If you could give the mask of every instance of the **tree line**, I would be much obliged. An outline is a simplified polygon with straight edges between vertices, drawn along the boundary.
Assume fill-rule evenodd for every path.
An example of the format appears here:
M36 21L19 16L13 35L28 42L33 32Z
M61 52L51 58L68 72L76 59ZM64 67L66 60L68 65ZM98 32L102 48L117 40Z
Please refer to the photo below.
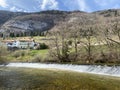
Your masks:
M52 31L49 32L48 37L51 36L54 38L52 42L51 42L49 46L51 47L50 50L50 56L57 60L59 62L71 62L75 61L76 62L91 63L120 63L120 26L119 28L120 24L119 22L113 22L115 23L111 23L105 24L104 23L97 25L98 24L92 25L85 25L81 27L81 25L74 23L73 23L68 26L66 25L68 24L64 23L60 26L54 27Z
M13 32L5 33L7 32L1 33L0 32L0 37L4 38L9 37L19 37L32 36L45 36L45 33L47 32L35 31L30 31L28 32Z

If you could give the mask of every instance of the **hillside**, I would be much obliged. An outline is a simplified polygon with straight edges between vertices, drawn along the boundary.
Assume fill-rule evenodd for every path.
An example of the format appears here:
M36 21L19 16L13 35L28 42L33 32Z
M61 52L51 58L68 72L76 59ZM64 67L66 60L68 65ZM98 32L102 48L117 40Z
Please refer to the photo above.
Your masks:
M28 13L16 12L0 11L0 23L1 27L0 31L1 33L5 33L9 35L11 33L18 33L16 34L23 33L40 32L48 30L50 30L54 27L56 26L56 27L60 26L61 28L63 22L65 23L68 28L69 26L69 24L72 23L74 28L74 24L76 24L81 27L84 25L92 25L99 24L97 25L104 23L102 22L109 23L110 23L120 19L120 10L114 9L108 9L110 10L99 11L90 13L78 11L69 11L71 12L65 11L56 11L58 10L45 11L33 13Z
M106 17L116 17L120 16L120 10L118 9L110 9L108 10L104 10L93 12L94 14L98 14L103 16Z
M28 13L20 12L16 12L4 11L1 10L0 13L0 26L9 20L15 17L25 15Z

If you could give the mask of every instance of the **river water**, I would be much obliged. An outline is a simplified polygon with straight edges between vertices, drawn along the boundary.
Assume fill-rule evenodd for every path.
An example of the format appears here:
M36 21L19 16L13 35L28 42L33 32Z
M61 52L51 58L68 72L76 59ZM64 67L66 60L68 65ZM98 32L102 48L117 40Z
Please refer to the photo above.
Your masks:
M106 75L120 77L120 66L107 66L93 65L79 65L65 64L50 64L36 63L9 63L9 64L5 66L7 67L16 67L23 68L21 67L27 68L31 68L46 69L51 69L66 70L73 71L86 73L90 73L97 74Z

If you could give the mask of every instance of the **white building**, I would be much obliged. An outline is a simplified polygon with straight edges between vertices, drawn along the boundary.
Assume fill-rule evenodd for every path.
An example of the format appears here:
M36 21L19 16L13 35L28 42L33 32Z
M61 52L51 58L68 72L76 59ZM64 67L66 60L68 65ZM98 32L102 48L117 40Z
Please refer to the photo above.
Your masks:
M35 46L35 43L33 39L21 39L17 40L7 40L2 42L9 48L14 48L23 49L32 48L32 50Z
M30 48L34 48L35 43L34 40L26 40L22 39L24 40L18 40L13 42L12 47L23 48L23 49Z

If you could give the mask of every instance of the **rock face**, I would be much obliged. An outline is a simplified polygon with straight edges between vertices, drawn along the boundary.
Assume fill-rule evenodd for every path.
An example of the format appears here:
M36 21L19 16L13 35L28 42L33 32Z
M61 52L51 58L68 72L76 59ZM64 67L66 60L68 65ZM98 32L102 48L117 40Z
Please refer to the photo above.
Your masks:
M15 17L25 15L29 13L18 12L14 13L16 12L4 11L0 11L0 27L2 25L9 20Z
M23 32L32 32L30 31L34 32L38 31L42 32L43 31L49 30L53 27L58 23L61 21L63 21L65 17L67 12L63 13L59 11L53 12L55 11L47 11L49 12L45 11L47 12L36 13L32 13L25 15L15 17L10 19L4 23L1 27L0 33L1 32L5 32L9 33L13 32L11 33L15 32L14 33L18 32L16 33Z
M99 11L91 13L82 12L78 11L73 11L69 12L65 11L56 11L58 10L45 11L34 13L28 13L16 12L0 11L0 33L12 33L29 32L36 32L40 31L40 32L48 30L50 30L54 27L59 25L59 26L63 25L61 24L62 22L66 23L66 25L73 22L74 23L80 23L78 24L82 26L83 24L86 25L93 25L97 23L97 24L101 23L106 20L109 21L115 21L117 16L118 21L119 20L120 14L120 10L118 10L112 9L114 10L109 9L111 10ZM102 20L99 19L103 18L102 19Z
M9 29L9 32L17 32L22 31L26 32L31 31L38 30L42 31L50 29L54 24L52 20L48 21L44 22L46 21L41 21L29 20L25 21L15 20L11 20L7 22L6 22L2 27L3 32L4 30L8 31Z

